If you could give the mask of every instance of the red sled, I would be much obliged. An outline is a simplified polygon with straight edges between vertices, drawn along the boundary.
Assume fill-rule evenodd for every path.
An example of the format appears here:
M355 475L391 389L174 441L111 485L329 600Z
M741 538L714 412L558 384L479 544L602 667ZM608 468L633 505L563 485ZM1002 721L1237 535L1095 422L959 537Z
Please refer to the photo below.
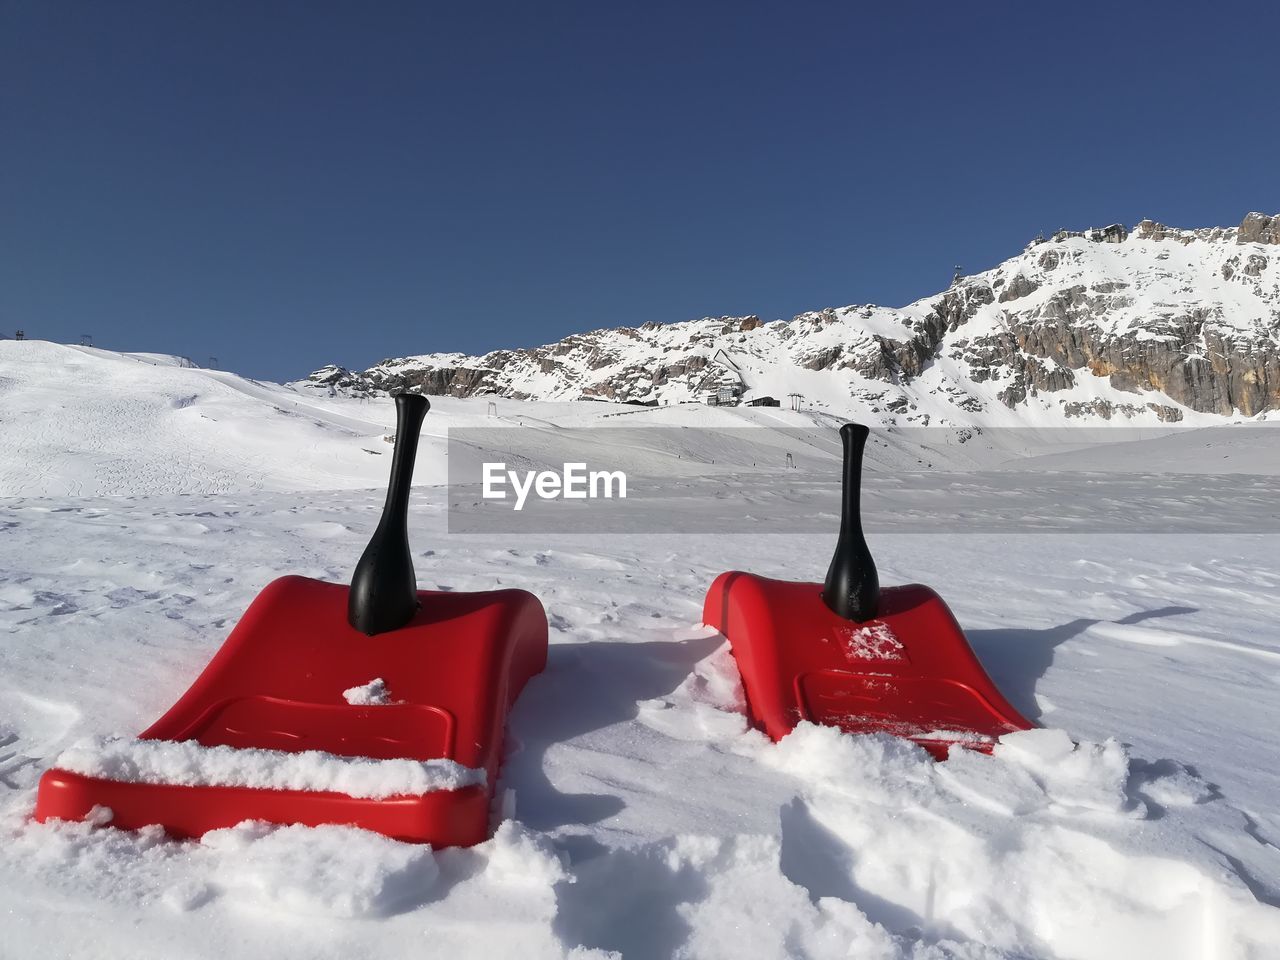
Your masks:
M112 825L129 830L160 823L173 836L190 837L247 820L306 825L349 824L399 839L441 846L470 845L487 840L508 712L528 680L545 667L548 631L544 610L535 596L518 590L471 593L417 591L407 544L406 519L409 488L419 428L429 406L425 398L400 396L392 479L382 520L358 566L351 587L293 576L281 577L263 590L195 683L140 739L196 742L205 747L262 748L293 753L316 750L343 757L451 761L484 774L482 784L377 799L327 791L123 781L52 768L40 780L35 819L82 820L98 806L110 809ZM351 704L343 693L381 679L389 701L380 705Z
M752 722L776 742L805 720L858 734L883 732L913 740L941 760L953 744L988 752L1001 735L1033 727L1002 695L981 666L946 603L929 587L917 584L882 589L861 529L859 506L861 461L868 430L850 423L841 429L844 452L844 499L840 537L825 584L778 581L732 570L717 577L704 602L703 621L728 637L741 674Z

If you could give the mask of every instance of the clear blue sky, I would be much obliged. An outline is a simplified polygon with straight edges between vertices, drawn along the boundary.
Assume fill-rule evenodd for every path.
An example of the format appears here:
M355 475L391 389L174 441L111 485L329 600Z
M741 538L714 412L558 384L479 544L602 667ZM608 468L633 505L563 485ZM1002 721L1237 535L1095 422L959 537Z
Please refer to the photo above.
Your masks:
M590 328L753 312L769 319L850 302L905 303L946 286L954 263L981 270L1017 252L1037 231L1152 218L1183 226L1236 223L1248 209L1280 210L1280 75L1276 74L1277 5L1269 3L899 3L605 2L364 3L0 0L0 330L71 342L90 332L99 346L185 354L254 376L290 380L328 362L361 367L391 355L532 345Z

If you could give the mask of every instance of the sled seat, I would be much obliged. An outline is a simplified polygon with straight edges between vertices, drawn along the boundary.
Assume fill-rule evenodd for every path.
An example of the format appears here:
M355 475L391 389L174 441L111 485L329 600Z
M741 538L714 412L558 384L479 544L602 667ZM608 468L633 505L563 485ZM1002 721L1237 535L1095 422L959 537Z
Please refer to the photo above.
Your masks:
M718 576L707 593L702 620L727 636L740 671L752 722L776 742L805 720L857 734L883 732L915 741L941 760L953 744L989 752L998 736L1033 726L1002 695L986 674L945 602L927 586L913 584L880 589L877 617L858 623L836 615L822 600L823 584L774 580L734 570Z

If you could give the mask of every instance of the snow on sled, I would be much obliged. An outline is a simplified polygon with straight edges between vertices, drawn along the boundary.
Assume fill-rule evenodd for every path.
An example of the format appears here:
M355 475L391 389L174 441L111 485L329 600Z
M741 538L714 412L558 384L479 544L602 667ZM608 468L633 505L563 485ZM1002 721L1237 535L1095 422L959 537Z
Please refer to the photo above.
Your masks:
M869 431L861 425L847 424L840 430L844 451L843 500L839 540L824 584L785 582L736 571L721 574L706 593L703 622L720 630L729 640L740 671L752 722L778 741L803 720L834 726L851 733L885 732L915 740L937 758L944 759L952 743L988 752L1000 735L1032 727L1000 693L981 666L945 602L928 586L913 584L882 589L861 529L859 498L862 454Z
M397 433L389 490L380 523L355 570L351 587L288 575L266 586L192 687L137 740L108 740L78 745L65 753L40 781L35 818L79 820L96 816L126 830L159 823L173 836L195 836L251 818L284 824L350 824L400 839L442 846L475 844L487 839L508 711L528 680L546 666L547 620L538 598L519 589L472 593L417 591L407 537L407 509L418 436L429 402L419 395L397 396Z

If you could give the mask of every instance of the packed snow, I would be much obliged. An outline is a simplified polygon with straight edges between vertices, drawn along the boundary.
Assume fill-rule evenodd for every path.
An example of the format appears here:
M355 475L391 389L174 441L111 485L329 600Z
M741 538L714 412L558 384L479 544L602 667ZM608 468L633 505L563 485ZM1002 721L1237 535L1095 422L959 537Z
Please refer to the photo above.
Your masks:
M904 646L888 625L883 623L874 623L867 625L861 625L842 628L838 637L851 660L890 660L901 659L904 652Z
M111 828L105 810L86 823L32 823L37 778L83 741L142 730L187 688L260 588L283 572L345 582L379 516L393 419L390 402L298 397L300 414L286 415L289 388L78 348L0 343L0 637L0 897L7 908L0 955L20 957L559 957L1160 958L1267 960L1280 942L1280 741L1280 540L1274 536L1275 452L1264 442L1234 444L1230 474L1180 468L1205 450L1195 430L1153 439L1159 458L1108 460L1109 447L1073 448L1090 472L989 459L968 467L954 458L937 474L903 472L923 449L892 435L874 453L869 540L884 583L927 582L947 600L1001 692L1042 728L1001 738L990 756L956 749L940 764L909 742L806 725L775 745L751 728L735 663L723 637L700 624L703 592L725 568L820 581L834 540L835 488L803 470L750 470L757 446L734 454L744 465L706 479L726 496L753 498L762 519L717 535L448 535L442 464L446 428L485 424L487 402L435 398L421 449L409 528L420 586L454 591L523 587L543 600L552 629L548 669L532 680L512 711L493 839L472 849L430 850L350 828L244 824L185 841ZM498 414L552 445L564 427L598 424L610 405L500 402ZM1186 511L1186 533L1124 527L1126 490L1161 484L1170 511ZM693 426L801 427L805 413L671 408L637 415L687 418ZM1029 525L988 534L929 529L930 514L989 510L1013 497ZM1037 520L1092 507L1091 524L1035 534ZM140 763L133 741L99 741L120 750L110 769ZM830 535L793 531L818 512L832 516ZM670 461L647 453L627 466L661 475ZM1191 526L1197 512L1218 510L1217 526ZM885 637L848 638L890 653ZM49 416L53 396L69 413Z
M388 705L394 702L384 680L380 678L375 678L365 684L352 687L343 691L343 698L349 705L364 706L381 706Z
M196 786L243 787L259 789L334 792L354 797L383 799L394 796L417 795L484 784L485 773L443 758L424 761L341 756L317 750L290 752L260 748L238 748L224 745L204 746L192 740L180 742L109 736L82 739L58 755L52 766L74 773L121 782Z

